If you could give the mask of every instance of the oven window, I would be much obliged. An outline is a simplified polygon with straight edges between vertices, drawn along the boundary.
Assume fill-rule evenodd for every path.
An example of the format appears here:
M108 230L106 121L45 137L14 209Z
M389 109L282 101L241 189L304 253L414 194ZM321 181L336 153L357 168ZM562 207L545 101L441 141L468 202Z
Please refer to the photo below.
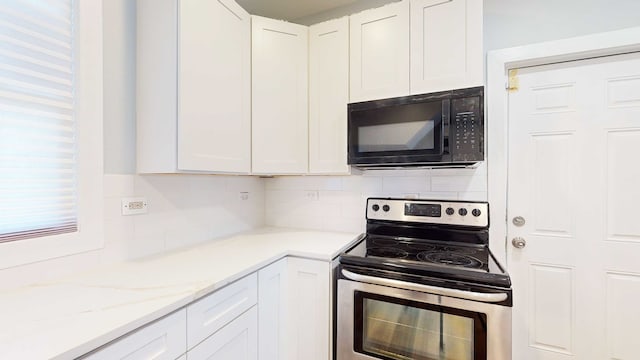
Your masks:
M468 311L360 292L356 292L355 320L355 351L383 359L451 360L486 360L486 315Z
M431 120L426 120L422 121L418 121L378 125L362 126L358 129L358 152L371 152L392 151L429 150L434 149L435 145L434 133L435 121Z
M395 155L399 153L410 155L416 152L434 154L439 154L441 149L443 118L443 101L434 101L394 106L376 107L371 109L351 110L349 114L349 121L350 143L356 153L371 155L381 155L390 154Z

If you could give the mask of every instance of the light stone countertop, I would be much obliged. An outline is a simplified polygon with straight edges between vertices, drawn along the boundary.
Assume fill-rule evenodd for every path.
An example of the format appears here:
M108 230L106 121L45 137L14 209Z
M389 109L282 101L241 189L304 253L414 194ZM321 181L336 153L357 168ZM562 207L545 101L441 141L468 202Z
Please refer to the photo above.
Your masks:
M82 355L158 318L168 314L215 290L220 288L285 256L293 256L330 261L357 239L358 234L273 228L263 228L162 255L115 264L56 281L0 292L0 359L71 359Z

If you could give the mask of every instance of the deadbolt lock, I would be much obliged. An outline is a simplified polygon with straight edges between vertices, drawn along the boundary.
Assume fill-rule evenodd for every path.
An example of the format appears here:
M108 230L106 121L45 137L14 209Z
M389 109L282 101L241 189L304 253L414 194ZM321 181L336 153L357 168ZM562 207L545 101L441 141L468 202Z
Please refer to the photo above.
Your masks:
M520 227L524 226L526 222L524 218L521 216L515 216L512 221L515 226Z

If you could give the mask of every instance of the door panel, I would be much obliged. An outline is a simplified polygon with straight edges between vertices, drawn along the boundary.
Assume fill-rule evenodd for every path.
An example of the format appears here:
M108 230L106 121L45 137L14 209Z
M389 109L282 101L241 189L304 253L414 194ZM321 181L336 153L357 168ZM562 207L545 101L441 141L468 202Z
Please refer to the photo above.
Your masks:
M519 88L509 94L508 242L515 237L525 238L526 246L520 250L508 245L508 264L514 287L513 358L521 360L545 359L622 360L638 358L638 350L630 336L639 317L637 307L627 299L640 299L640 225L635 214L640 192L637 186L640 170L636 163L640 148L640 54L623 55L518 69ZM517 227L511 220L522 215L526 224Z
M252 170L254 174L305 174L308 170L308 30L305 26L252 15Z
M350 102L356 102L407 95L409 91L409 58L410 54L409 27L409 1L401 1L378 8L367 10L350 16Z
M203 0L183 0L178 2L180 18L178 32L178 169L182 170L248 173L250 169L250 88L251 84L250 51L250 15L232 0L207 1Z
M539 264L532 264L530 268L530 284L537 289L544 289L544 291L538 291L533 294L529 311L532 327L529 336L529 343L534 347L544 350L550 350L568 354L572 354L572 345L573 323L571 314L574 307L573 286L573 273L572 268Z

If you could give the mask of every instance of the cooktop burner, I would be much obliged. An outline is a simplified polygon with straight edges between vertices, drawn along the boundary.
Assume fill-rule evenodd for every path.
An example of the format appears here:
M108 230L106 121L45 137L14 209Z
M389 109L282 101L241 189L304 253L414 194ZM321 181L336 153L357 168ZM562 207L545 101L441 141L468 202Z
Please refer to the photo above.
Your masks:
M417 258L422 261L448 265L455 266L459 266L471 268L479 268L483 266L483 263L479 260L473 257L466 255L447 252L422 252L417 254Z
M365 257L373 257L391 259L402 259L415 262L414 266L420 266L419 263L427 263L444 266L460 267L483 270L488 270L487 267L489 255L486 246L473 244L444 244L438 241L419 239L395 238L369 235L363 243L366 248Z

